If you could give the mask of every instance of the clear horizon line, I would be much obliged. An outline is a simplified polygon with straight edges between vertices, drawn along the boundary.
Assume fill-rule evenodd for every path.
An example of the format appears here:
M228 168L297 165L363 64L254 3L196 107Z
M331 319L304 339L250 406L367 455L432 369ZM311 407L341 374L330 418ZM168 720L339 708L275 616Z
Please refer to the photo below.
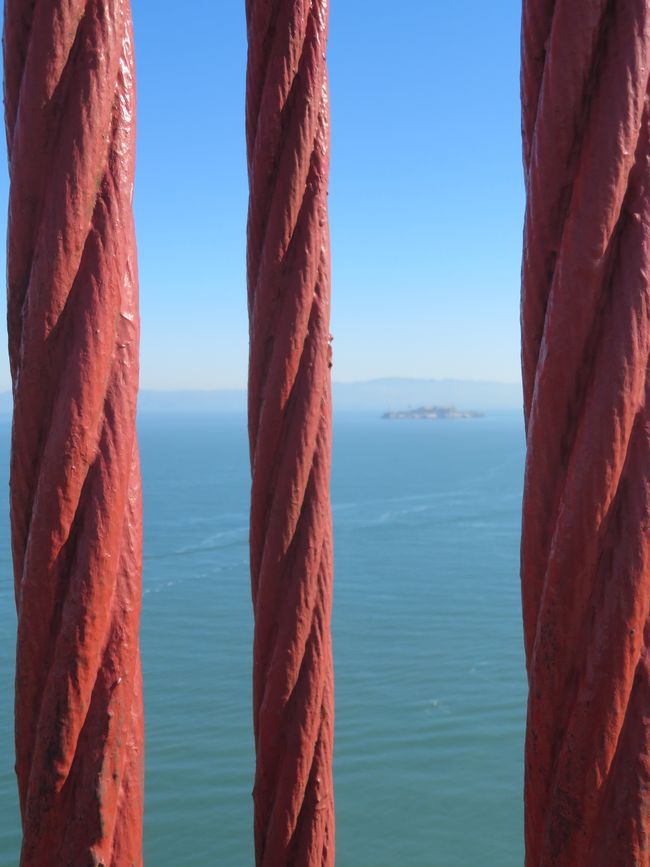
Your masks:
M332 385L365 385L382 382L403 382L470 383L480 385L496 385L521 387L521 380L473 379L474 378L437 377L381 376L368 379L342 380L332 380ZM207 393L217 391L223 391L238 392L247 390L247 385L235 386L194 387L190 386L152 386L141 384L139 391L166 392L184 392Z

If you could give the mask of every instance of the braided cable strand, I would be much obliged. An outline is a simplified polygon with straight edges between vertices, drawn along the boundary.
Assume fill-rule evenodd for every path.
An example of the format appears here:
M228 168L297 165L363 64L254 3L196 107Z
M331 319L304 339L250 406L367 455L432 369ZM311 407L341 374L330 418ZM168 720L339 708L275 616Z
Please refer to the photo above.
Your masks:
M250 325L249 424L252 473L251 532L250 541L253 606L255 618L253 690L254 726L257 761L254 795L256 860L266 867L289 865L329 867L334 864L334 819L332 774L333 712L333 678L330 625L333 572L329 480L331 432L329 319L330 281L327 199L329 156L329 113L326 66L327 0L248 0L246 7L248 27L247 130L250 195L248 233L248 276Z
M650 336L650 121L648 113L648 77L650 66L650 10L646 0L524 0L522 36L523 141L527 202L524 243L522 304L523 372L527 446L522 545L522 593L529 690L525 777L526 867L604 867L650 864L650 670L648 661L650 593L650 420L648 407Z
M138 643L141 565L141 509L139 468L135 429L139 331L135 242L132 209L134 158L134 71L129 0L5 0L4 36L5 108L11 183L8 246L8 333L14 400L11 469L11 524L18 626L15 717L17 774L23 827L22 867L61 867L65 865L140 865L143 780L143 730L140 661Z

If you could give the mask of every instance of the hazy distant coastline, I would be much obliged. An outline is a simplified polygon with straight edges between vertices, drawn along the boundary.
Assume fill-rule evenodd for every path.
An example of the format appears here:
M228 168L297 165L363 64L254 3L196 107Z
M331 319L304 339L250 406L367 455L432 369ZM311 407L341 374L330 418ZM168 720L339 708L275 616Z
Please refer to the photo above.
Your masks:
M377 412L410 410L427 405L444 405L469 406L480 412L499 410L518 410L522 407L521 385L517 383L505 383L464 380L447 380L396 378L386 378L360 382L333 383L333 402L335 411L370 411ZM244 390L177 390L161 391L142 389L139 398L139 410L141 414L156 413L185 413L244 412L246 408L246 394ZM5 415L11 412L11 392L0 392L0 414Z
M447 420L470 419L482 418L484 413L473 410L459 410L453 405L446 406L428 405L408 410L390 411L383 413L382 418L386 420Z

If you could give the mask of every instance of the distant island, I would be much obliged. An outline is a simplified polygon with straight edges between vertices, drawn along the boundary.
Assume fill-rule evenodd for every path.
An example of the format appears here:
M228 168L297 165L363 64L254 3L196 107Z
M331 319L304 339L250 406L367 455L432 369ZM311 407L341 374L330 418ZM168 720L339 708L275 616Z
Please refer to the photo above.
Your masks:
M461 419L478 418L483 417L483 413L471 410L467 411L458 410L454 405L447 406L424 406L414 409L402 411L393 411L385 412L382 417L384 419L398 420L405 419L429 420L448 419Z

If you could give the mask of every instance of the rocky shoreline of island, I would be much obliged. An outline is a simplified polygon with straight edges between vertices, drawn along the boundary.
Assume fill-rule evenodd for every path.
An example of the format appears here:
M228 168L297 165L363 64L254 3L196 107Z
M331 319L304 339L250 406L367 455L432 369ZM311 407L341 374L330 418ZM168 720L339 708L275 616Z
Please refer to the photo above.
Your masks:
M413 409L397 411L387 411L382 415L382 419L397 420L441 420L472 419L484 417L484 413L472 410L459 410L453 405L447 406L423 406Z

